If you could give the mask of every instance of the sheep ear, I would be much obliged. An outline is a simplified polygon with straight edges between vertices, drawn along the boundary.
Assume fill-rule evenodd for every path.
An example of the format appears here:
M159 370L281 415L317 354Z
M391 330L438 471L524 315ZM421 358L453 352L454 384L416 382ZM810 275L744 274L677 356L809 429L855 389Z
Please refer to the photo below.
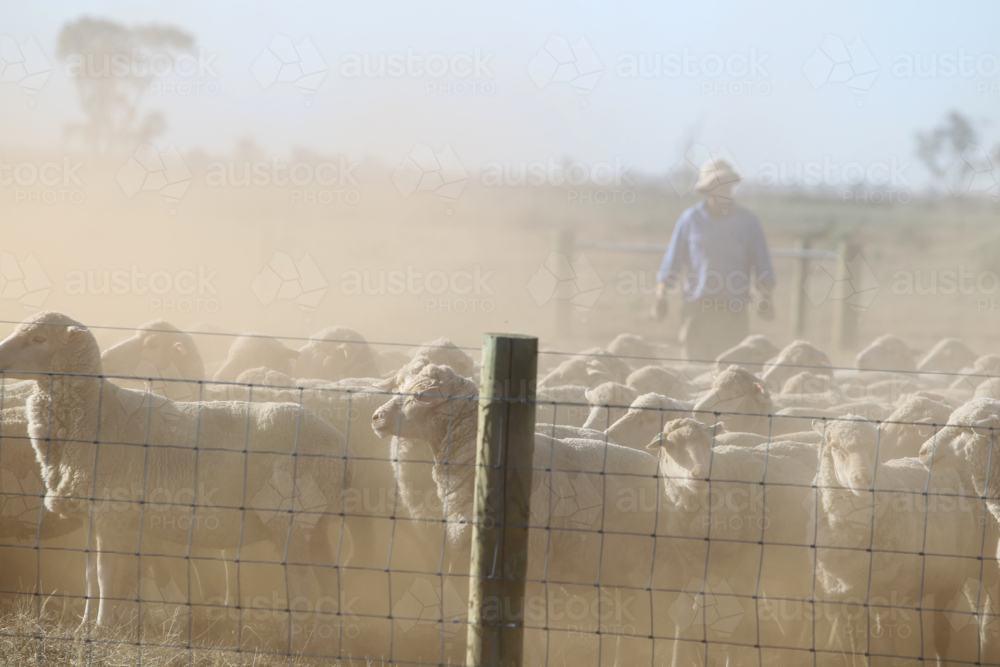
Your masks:
M173 345L175 349L182 354L186 354L186 349L183 343L181 342L177 342Z
M756 400L763 402L769 399L769 394L766 388L762 384L761 382L754 383L755 392L755 396Z
M727 432L726 427L724 422L717 422L715 425L715 435L719 435Z
M69 338L71 338L78 334L86 331L85 327L73 325L67 327L66 330Z
M661 433L653 438L653 439L646 447L647 450L657 450L664 446L666 440L665 436Z
M825 427L826 425L824 421L819 419L813 419L812 424L813 430L821 434L821 435L825 433Z
M968 428L976 435L988 437L995 433L1000 423L1000 416L996 415L993 415L985 419L975 422Z
M921 425L917 427L917 432L920 436L924 438L928 438L933 435L935 430L932 425Z

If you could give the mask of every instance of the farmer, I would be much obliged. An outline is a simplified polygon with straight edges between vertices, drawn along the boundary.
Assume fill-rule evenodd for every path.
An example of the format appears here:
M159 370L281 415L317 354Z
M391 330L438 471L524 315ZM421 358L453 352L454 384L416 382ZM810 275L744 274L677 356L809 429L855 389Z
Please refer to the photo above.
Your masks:
M775 280L765 237L757 216L732 200L741 178L727 161L713 158L702 166L695 188L706 197L701 202L684 211L675 226L670 244L658 273L654 314L658 320L666 316L668 292L677 292L683 280L683 301L679 337L688 359L713 360L722 352L739 343L749 332L749 312L753 307L762 319L769 320L774 316L770 298ZM757 304L752 303L753 292L757 298Z

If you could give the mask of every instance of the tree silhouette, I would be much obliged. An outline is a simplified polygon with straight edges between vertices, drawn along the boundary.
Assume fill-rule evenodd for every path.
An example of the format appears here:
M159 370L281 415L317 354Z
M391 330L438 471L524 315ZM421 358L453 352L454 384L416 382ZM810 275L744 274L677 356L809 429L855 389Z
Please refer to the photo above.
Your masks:
M67 72L74 80L87 121L81 124L67 124L67 136L80 136L96 151L113 151L122 146L130 147L164 133L166 124L162 114L154 110L142 114L140 105L155 76L148 66L151 58L168 59L172 63L178 53L191 51L195 42L192 36L175 27L152 24L128 28L112 21L83 17L62 27L58 40L57 55L67 63Z

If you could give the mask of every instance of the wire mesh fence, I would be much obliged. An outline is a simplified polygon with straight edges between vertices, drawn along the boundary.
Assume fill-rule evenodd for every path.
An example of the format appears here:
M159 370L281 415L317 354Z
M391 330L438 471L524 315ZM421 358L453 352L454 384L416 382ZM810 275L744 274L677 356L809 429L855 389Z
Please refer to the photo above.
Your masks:
M462 352L460 372L424 351L373 377L320 381L260 370L229 380L105 371L92 335L71 322L47 321L15 333L19 347L0 343L4 383L0 404L0 588L3 653L32 664L462 664L466 661L480 401L478 372L466 350L440 344L429 349ZM495 399L535 405L534 459L516 464L532 473L524 599L483 599L482 616L523 626L524 664L676 665L737 664L998 664L997 488L993 480L993 428L1000 428L1000 401L988 394L997 373L987 366L955 372L855 372L821 363L788 361L782 375L759 363L756 375L703 362L625 354L603 361L604 375L587 374L594 356L543 352L541 384ZM668 374L628 382L627 374L654 365ZM171 401L171 384L195 391L190 401ZM342 335L324 345L362 345ZM583 364L555 373L569 359Z

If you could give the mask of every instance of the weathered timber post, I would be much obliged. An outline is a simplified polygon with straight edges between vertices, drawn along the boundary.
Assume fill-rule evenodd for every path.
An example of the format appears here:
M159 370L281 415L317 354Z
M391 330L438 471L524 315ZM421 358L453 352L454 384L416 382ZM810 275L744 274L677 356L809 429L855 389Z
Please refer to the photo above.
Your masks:
M808 267L809 259L804 252L809 249L809 240L801 239L796 243L795 250L801 253L794 267L792 286L791 305L791 325L793 337L797 339L804 337L806 322L806 304L805 281L808 275Z
M841 261L837 263L836 281L835 308L833 324L834 344L837 349L845 350L854 348L857 340L858 316L852 299L854 286L852 282L851 265L857 256L859 251L858 244L850 242L843 242L838 245L838 252Z
M472 543L466 667L521 667L525 603L524 598L527 561L529 505L532 481L538 339L531 336L484 334L480 393Z

